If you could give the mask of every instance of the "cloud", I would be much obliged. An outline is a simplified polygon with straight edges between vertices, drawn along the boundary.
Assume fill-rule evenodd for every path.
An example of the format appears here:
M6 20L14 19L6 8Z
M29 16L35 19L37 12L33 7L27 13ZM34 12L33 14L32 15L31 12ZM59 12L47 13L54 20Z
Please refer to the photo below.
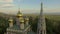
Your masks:
M2 4L0 7L1 8L10 8L16 6L13 4Z
M0 2L5 3L12 3L14 1L12 0L0 0Z
M13 0L5 0L5 2L13 2Z
M14 7L16 5L13 4L13 0L0 0L0 8L7 8L5 7L9 8L10 7Z

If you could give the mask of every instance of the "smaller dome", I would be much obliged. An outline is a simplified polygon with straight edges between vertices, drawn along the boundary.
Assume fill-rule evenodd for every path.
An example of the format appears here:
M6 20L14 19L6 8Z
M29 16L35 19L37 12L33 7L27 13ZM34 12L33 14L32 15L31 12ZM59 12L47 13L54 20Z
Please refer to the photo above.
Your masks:
M19 21L24 23L24 20Z
M8 21L12 22L13 20L11 17Z
M23 23L24 23L24 19L23 19L21 20L19 21Z

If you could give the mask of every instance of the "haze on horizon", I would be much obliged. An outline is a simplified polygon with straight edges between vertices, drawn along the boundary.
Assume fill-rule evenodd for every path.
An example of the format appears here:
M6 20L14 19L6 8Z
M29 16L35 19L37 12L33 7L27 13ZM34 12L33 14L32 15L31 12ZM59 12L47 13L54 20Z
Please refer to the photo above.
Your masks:
M21 12L26 13L39 13L40 9L40 6L41 0L0 0L0 12L9 13L16 14L18 11L20 6L20 8ZM60 0L42 0L44 7L43 6L44 10L44 13L57 13L55 12L59 13L60 11Z

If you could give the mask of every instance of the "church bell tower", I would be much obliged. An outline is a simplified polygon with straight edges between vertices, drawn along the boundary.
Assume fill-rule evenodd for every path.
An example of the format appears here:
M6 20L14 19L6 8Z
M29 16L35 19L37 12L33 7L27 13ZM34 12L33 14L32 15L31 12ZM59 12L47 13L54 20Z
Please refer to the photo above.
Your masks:
M43 3L41 1L41 9L39 19L37 27L37 34L46 34L46 27L45 18L43 12Z

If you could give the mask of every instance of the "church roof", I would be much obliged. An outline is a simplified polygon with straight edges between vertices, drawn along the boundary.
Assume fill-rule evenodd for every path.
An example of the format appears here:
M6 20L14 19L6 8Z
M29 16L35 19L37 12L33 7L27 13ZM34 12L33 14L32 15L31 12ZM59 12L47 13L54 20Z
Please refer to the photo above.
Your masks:
M21 30L19 26L15 25L13 25L15 26L11 28L7 28L7 31L14 32L22 33L26 31L30 28L30 24L29 26L25 26L25 29Z
M21 26L15 25L14 26L10 28L10 27L7 29L19 30L21 30L20 27ZM25 25L25 30L28 26Z

